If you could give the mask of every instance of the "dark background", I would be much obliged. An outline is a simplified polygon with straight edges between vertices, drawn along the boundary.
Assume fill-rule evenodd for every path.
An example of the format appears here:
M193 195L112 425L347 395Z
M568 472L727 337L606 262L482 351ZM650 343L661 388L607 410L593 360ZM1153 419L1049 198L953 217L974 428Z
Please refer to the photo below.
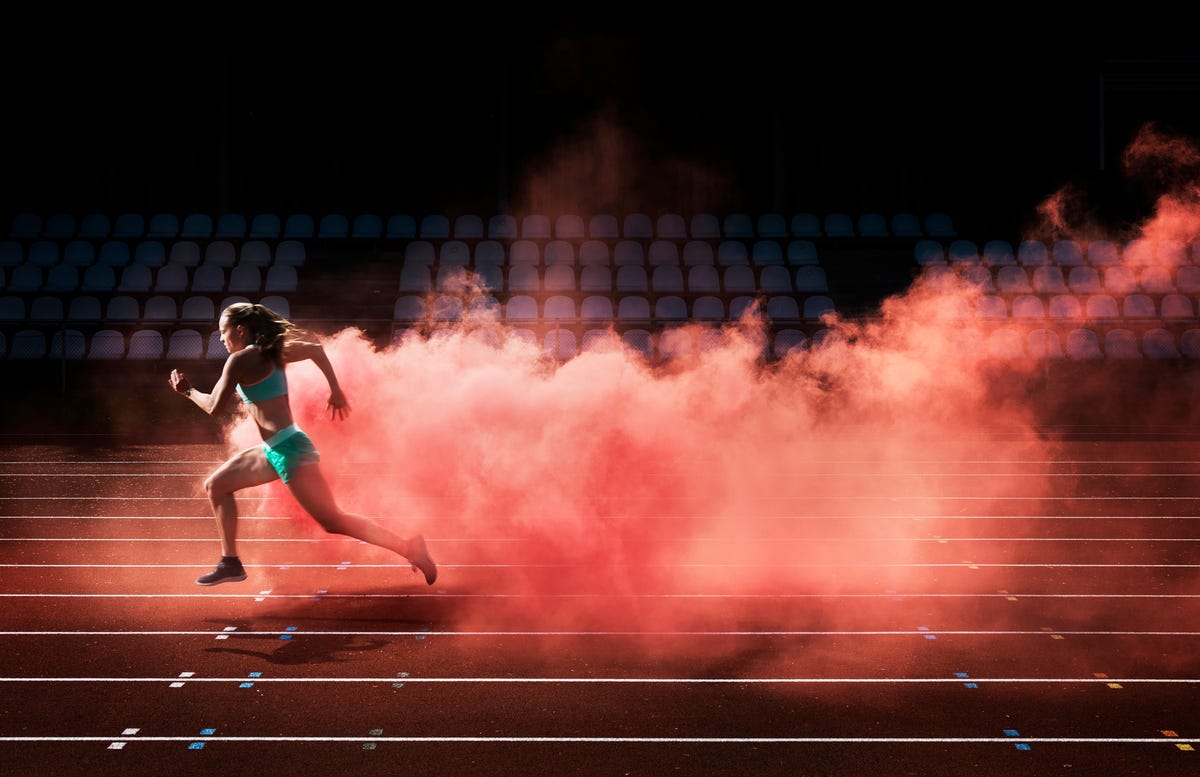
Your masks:
M1122 173L1120 156L1138 128L1151 120L1165 131L1196 134L1200 50L1177 19L1052 24L1042 17L1014 19L976 8L970 18L906 7L888 18L860 6L818 16L800 6L790 13L743 8L706 12L692 7L648 23L644 10L595 8L579 19L503 11L326 8L318 13L219 10L198 5L167 18L117 11L37 10L13 14L0 61L5 76L2 212L105 212L380 213L614 212L947 211L966 229L995 234L1020 228L1038 202L1065 184L1080 186L1109 222L1135 221L1147 206L1146 192Z

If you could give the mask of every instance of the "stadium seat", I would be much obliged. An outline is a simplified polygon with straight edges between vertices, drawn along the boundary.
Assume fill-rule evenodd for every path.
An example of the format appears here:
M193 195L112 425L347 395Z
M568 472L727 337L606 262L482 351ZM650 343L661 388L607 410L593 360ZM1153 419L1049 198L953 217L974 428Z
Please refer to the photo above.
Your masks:
M479 240L485 237L483 219L477 214L460 214L454 218L451 236L457 240ZM414 235L401 235L391 234L390 226L388 237L411 237Z
M263 291L267 293L283 293L296 292L298 285L298 278L295 266L287 264L280 264L278 262L267 270L263 287Z
M242 243L238 253L237 264L263 268L269 266L272 261L270 246L265 240L251 239Z
M622 222L622 236L628 239L648 240L653 238L653 227L652 222L648 214L635 212L626 214Z
M279 215L272 213L260 213L253 217L246 237L251 240L274 240L280 237L282 230L282 225Z
M214 225L211 215L203 213L190 213L185 216L180 226L179 237L183 239L207 239L213 237Z
M719 219L712 213L697 213L691 217L689 225L689 235L693 240L714 241L720 239L721 235Z
M26 328L19 330L12 334L8 354L10 359L41 359L45 357L47 352L47 344L45 334L39 330Z
M683 265L689 267L704 265L715 265L715 258L712 243L705 240L689 240L683 245L682 261Z
M190 360L197 360L205 358L205 342L200 333L194 329L185 328L171 331L167 341L165 355L167 359Z
M521 221L521 237L528 240L546 241L552 238L552 228L550 220L546 215L538 213L525 215Z
M620 238L620 233L617 220L615 216L611 214L594 214L589 218L588 234L590 238L608 241Z
M848 213L842 212L827 213L823 221L822 230L826 237L837 238L851 238L856 236L853 219Z
M1065 349L1065 355L1071 360L1098 360L1104 358L1096 332L1088 328L1071 329L1067 334Z
M365 213L355 215L350 233L350 237L354 239L377 239L382 237L384 233L384 224L382 219L378 214Z
M312 215L301 213L295 213L287 216L282 235L285 241L290 239L299 240L315 237L315 223Z
M820 221L815 213L807 212L799 212L792 216L790 222L790 232L792 237L801 238L819 238L824 236L821 230Z
M328 213L321 217L318 223L316 238L320 239L337 240L349 238L349 218L343 213Z
M100 329L93 333L88 344L87 359L92 360L116 360L125 358L126 343L124 335L114 329Z
M76 218L72 214L59 212L50 214L46 219L43 225L42 237L52 240L61 241L76 237L77 227Z
M560 240L580 242L587 238L586 226L581 216L573 214L561 214L554 221L554 237Z
M243 214L237 213L223 213L218 218L212 236L220 240L241 240L246 237L248 230L247 220Z
M139 329L132 332L129 337L126 358L132 360L157 360L162 358L164 353L164 338L159 330Z
M680 261L678 246L673 242L665 240L653 240L649 245L647 252L647 262L650 267L656 267L660 265L679 265Z
M1124 360L1135 360L1143 357L1137 335L1131 330L1124 328L1116 328L1106 331L1104 338L1104 352L1107 359Z
M406 214L396 214L389 216L386 225L385 237L389 239L412 239L417 237L417 227L416 220L412 215Z
M1161 327L1153 327L1143 331L1141 344L1143 355L1148 359L1170 360L1180 358L1181 354L1177 346L1173 333L1168 329Z
M127 212L119 214L114 221L111 236L114 239L130 240L144 238L146 230L146 223L144 217L138 213Z

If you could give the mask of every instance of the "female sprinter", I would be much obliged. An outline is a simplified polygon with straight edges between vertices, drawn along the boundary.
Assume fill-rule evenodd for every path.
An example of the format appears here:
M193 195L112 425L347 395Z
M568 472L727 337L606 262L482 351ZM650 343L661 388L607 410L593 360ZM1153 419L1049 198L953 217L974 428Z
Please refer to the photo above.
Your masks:
M258 427L264 443L236 453L205 480L205 489L213 510L222 547L222 558L213 571L196 579L197 584L208 585L245 580L246 574L236 550L237 510L234 495L239 490L281 479L298 502L327 532L346 535L392 551L408 559L414 571L420 571L431 586L437 578L437 569L421 536L401 538L368 517L341 511L318 465L319 455L308 435L295 425L289 402L284 364L311 359L321 370L330 386L329 406L332 418L344 418L350 406L340 387L330 361L321 344L302 339L295 325L263 305L239 302L228 306L219 319L220 337L229 354L211 394L196 391L184 373L173 369L169 377L170 386L210 415L227 404L235 390Z

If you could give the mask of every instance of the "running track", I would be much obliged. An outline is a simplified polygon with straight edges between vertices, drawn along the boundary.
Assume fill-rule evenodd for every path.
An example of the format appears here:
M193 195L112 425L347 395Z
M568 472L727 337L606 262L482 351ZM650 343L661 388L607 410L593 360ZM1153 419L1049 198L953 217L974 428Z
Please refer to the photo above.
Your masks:
M8 444L0 455L2 619L0 623L0 773L60 775L389 774L452 775L1045 775L1200 775L1200 461L1194 441L1092 441L1073 442L1054 461L921 461L879 477L883 495L839 494L838 461L814 483L798 471L796 492L763 495L755 530L784 556L773 588L744 583L749 569L714 548L710 559L616 583L583 571L523 561L521 537L465 536L448 503L427 534L442 575L431 589L394 558L353 540L315 536L273 511L272 496L248 491L242 550L251 577L247 582L200 589L191 582L216 559L215 534L198 483L224 454L217 445L121 447ZM997 471L1050 487L1038 497L977 498L982 482ZM658 542L686 535L692 515L646 515L663 526Z

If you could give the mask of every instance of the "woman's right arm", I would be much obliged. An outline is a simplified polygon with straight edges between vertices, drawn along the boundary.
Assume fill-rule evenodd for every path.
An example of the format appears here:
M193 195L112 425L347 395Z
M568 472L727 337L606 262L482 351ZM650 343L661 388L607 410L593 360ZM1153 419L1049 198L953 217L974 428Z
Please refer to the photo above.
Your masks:
M194 388L184 373L178 370L172 370L168 381L176 392L182 394L210 416L215 414L218 409L226 405L232 396L235 385L239 382L236 376L241 360L237 358L239 354L234 354L226 359L220 376L215 384L211 393L204 393Z

